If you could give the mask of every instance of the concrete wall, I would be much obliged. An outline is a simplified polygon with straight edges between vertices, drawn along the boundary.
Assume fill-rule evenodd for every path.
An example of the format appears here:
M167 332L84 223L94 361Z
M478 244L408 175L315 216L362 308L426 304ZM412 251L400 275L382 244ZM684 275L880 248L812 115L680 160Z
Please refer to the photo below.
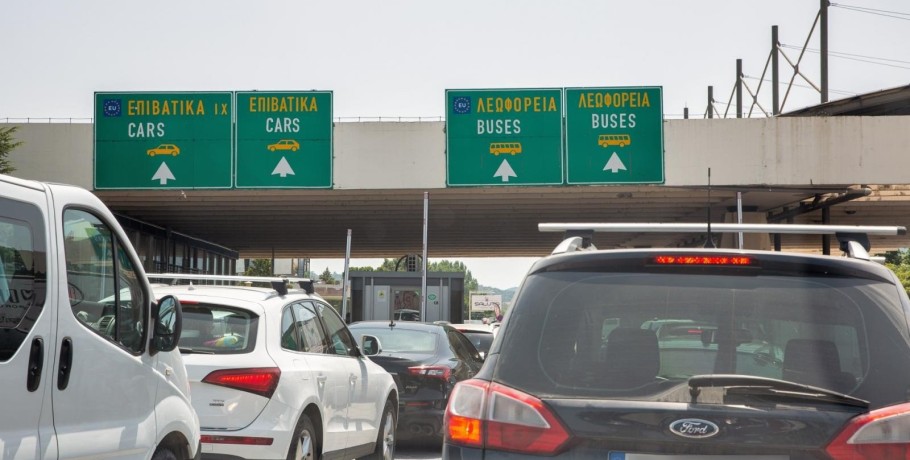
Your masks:
M709 166L713 185L765 185L788 186L854 184L910 184L910 116L877 117L831 117L752 119L672 120L665 121L665 166L667 186L706 185ZM363 122L365 123L335 123L334 179L335 189L422 189L445 188L445 143L444 122ZM25 142L10 155L18 177L69 183L92 189L93 175L93 124L21 124L15 138Z

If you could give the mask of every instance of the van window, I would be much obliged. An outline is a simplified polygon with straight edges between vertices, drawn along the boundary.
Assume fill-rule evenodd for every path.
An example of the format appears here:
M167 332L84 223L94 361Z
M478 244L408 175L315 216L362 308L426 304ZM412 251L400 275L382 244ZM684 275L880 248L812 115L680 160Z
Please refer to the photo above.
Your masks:
M86 327L132 352L137 354L143 351L146 326L145 294L142 289L139 279L127 252L108 226L95 216L83 210L69 209L64 212L64 250L66 262L68 288L72 310L77 319Z
M7 199L0 197L0 363L9 360L19 349L40 314L45 302L47 254L45 246L45 229L44 220L39 209L33 205Z

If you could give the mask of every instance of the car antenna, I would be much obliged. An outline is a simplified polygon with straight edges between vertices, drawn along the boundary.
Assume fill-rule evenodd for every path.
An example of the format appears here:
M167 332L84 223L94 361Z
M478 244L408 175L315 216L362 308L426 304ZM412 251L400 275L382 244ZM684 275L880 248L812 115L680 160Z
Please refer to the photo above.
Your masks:
M705 248L716 248L713 239L711 227L711 169L709 166L708 171L708 191L707 214L707 238L704 245Z

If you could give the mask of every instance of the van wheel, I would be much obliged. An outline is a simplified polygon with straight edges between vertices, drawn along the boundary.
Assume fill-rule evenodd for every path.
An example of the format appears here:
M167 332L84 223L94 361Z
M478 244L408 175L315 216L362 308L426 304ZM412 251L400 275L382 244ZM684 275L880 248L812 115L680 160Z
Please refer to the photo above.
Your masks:
M319 447L317 443L316 433L313 424L308 415L303 414L299 420L290 444L287 456L287 460L319 460Z
M155 452L152 457L152 460L178 460L178 457L171 446L160 446Z
M396 423L395 416L391 399L386 404L384 409L374 452L363 458L367 460L394 460Z

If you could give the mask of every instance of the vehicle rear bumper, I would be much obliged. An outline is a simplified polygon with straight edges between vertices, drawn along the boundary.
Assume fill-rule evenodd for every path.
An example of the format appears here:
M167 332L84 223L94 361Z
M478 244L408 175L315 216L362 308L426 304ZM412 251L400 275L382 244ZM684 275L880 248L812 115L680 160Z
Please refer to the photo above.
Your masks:
M441 437L443 424L444 409L415 409L411 407L400 411L397 427L397 434L400 439L424 438L433 437Z

